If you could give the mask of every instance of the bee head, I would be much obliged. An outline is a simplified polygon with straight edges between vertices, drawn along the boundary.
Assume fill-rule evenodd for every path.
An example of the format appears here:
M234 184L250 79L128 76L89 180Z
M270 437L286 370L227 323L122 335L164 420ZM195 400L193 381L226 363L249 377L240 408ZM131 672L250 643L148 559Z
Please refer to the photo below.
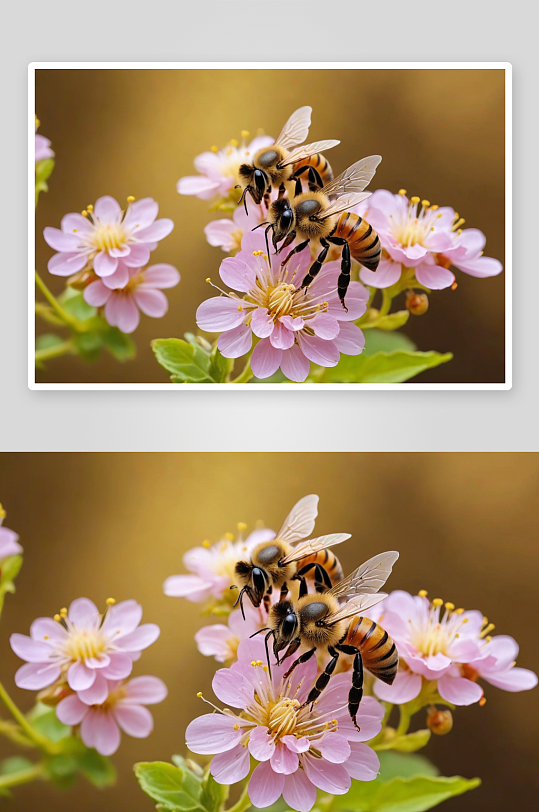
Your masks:
M296 638L299 630L299 622L292 602L288 600L282 600L272 606L268 620L269 626L274 629L274 637L273 648L275 656L278 660L278 653L288 646L291 641Z
M239 175L242 180L246 184L244 188L248 190L256 204L260 204L264 194L268 185L268 179L266 174L262 169L256 168L248 164L242 164L239 168Z
M277 252L278 243L284 240L294 225L294 214L290 202L288 198L282 197L271 204L268 216L273 226L273 244Z

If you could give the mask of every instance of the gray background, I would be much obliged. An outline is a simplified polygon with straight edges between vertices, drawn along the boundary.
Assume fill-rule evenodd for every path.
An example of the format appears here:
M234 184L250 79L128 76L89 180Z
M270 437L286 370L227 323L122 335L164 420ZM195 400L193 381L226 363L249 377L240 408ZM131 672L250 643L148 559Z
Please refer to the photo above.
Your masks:
M5 450L41 449L164 450L530 450L538 447L535 425L537 261L535 255L537 165L531 154L537 131L535 22L532 3L430 2L363 2L320 4L315 2L125 3L4 3L3 12L6 35L1 57L4 77L4 119L1 131L3 256L0 304L0 366L3 384L1 447ZM510 61L514 68L514 385L512 391L490 392L348 392L239 392L191 391L179 387L170 392L36 392L27 390L26 153L26 71L29 61L88 60L232 60L413 60ZM297 414L305 413L305 431L297 431ZM293 431L287 431L286 410L294 414ZM284 35L275 36L280 24Z

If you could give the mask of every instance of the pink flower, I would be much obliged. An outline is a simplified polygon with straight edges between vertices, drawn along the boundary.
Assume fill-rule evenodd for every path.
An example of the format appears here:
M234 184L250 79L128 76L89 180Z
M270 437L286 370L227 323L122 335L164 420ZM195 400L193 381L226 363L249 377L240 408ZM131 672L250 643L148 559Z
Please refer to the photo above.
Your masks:
M139 324L140 316L139 310L148 316L155 318L163 317L168 309L168 301L161 289L174 287L180 280L180 274L172 265L161 263L142 269L128 267L123 260L119 260L117 268L113 275L91 282L84 290L84 298L87 303L96 307L105 306L104 315L109 324L117 327L124 333L132 333Z
M478 676L502 687L513 685L509 690L522 690L534 687L538 680L532 672L512 668L518 648L512 638L500 637L491 639L488 634L492 627L480 612L457 609L450 603L445 603L440 599L429 601L424 590L417 596L398 590L393 592L371 612L374 619L380 622L396 643L400 660L400 669L391 687L376 680L374 691L379 698L392 703L401 704L411 701L419 695L425 682L436 681L436 689L442 698L455 705L467 705L480 701L484 690L475 682Z
M97 275L104 278L113 275L118 268L120 257L127 268L139 268L147 264L151 251L157 247L157 242L167 236L174 227L172 220L164 218L157 221L158 205L151 197L132 202L135 198L128 198L128 208L123 212L117 201L108 195L96 200L95 207L89 206L84 214L72 213L65 215L61 222L61 230L49 227L44 229L44 237L49 246L58 251L48 262L48 270L52 275L69 276L81 270L93 268Z
M347 700L351 674L338 674L332 678L329 685L311 711L309 706L302 707L316 677L317 665L313 659L299 666L288 679L283 678L288 664L272 665L271 677L265 664L264 641L256 638L240 643L237 661L230 668L218 670L213 680L213 691L227 709L199 717L188 726L186 733L187 747L195 753L215 754L209 768L217 783L232 784L245 779L249 772L251 755L258 763L249 781L249 796L253 805L259 808L270 806L282 795L288 805L299 812L309 812L315 802L317 788L332 794L346 794L353 779L368 781L376 779L380 763L375 752L364 743L377 735L381 728L383 709L372 697L365 697L360 706L358 721L361 731L355 729L348 714ZM241 715L233 713L229 708L241 709Z
M498 260L482 256L486 238L478 229L467 229L463 231L459 228L464 222L452 208L432 206L429 201L422 201L417 197L407 198L403 189L398 195L385 190L376 190L367 202L361 204L356 208L362 216L367 216L369 222L378 233L385 253L376 272L361 268L360 277L364 283L377 288L386 288L397 283L406 269L414 269L414 274L409 276L412 285L414 275L418 283L429 289L442 289L453 285L455 278L448 266L453 265L468 274L480 277L494 276L502 272L502 265Z
M267 221L268 210L264 204L257 205L250 200L247 215L243 206L236 207L232 219L223 219L211 221L203 230L210 245L220 247L227 253L235 253L240 250L243 237L259 225ZM273 190L270 196L270 202L277 198L277 191Z
M231 612L226 625L222 623L214 624L202 627L195 635L195 639L199 652L205 656L213 656L217 662L225 662L236 658L240 642L251 637L256 632L267 626L267 613L262 603L260 607L254 607L250 601L245 601L244 606L245 619L243 619L241 610L237 609ZM279 591L275 590L270 597L271 604L279 600Z
M235 582L235 566L238 561L246 556L259 543L273 539L276 533L268 528L256 529L243 539L244 523L238 526L239 533L236 542L232 533L227 533L224 538L213 545L206 541L202 546L193 548L184 555L183 562L190 575L174 575L165 580L163 588L166 595L176 597L185 597L192 602L198 603L212 598L234 603L238 595L231 592L230 588Z
M261 339L252 352L251 365L254 375L259 378L267 378L280 369L292 381L303 382L309 373L310 361L325 367L336 366L342 353L355 356L363 351L364 338L360 329L352 323L366 311L367 291L357 281L350 284L346 298L347 312L343 309L337 294L337 281L340 271L340 262L327 262L309 287L301 289L301 283L311 263L309 250L300 252L282 269L282 255L273 255L267 260L264 235L258 231L246 234L242 240L242 251L234 257L227 257L220 265L220 276L224 283L244 294L243 298L232 292L203 302L197 310L197 324L203 331L220 332L218 348L225 357L237 359L251 350L254 335Z
M17 533L7 528L2 526L3 521L6 515L5 511L0 503L0 566L5 559L11 556L22 554L23 549L18 542L19 537Z
M35 137L35 161L36 163L43 160L54 157L54 153L50 147L51 141L45 137L36 133L40 123L35 115L35 128L36 132Z
M220 150L215 147L210 151L199 154L194 160L194 165L199 175L182 177L177 184L178 193L184 195L194 195L205 201L217 196L227 198L230 194L234 198L231 202L236 203L240 195L238 191L234 192L234 186L240 182L238 170L241 164L249 162L249 156L253 155L261 148L272 144L275 140L268 136L258 136L248 144L244 143L249 134L244 132L241 146L236 140L232 140L229 145Z
M143 738L149 736L153 729L153 717L144 705L159 703L167 696L167 688L160 678L150 676L140 676L124 682L120 680L107 680L108 697L102 703L92 703L85 701L78 694L72 694L63 699L56 707L56 715L61 722L70 726L80 725L81 739L87 747L93 747L104 756L110 756L119 748L121 735L120 729L132 737Z
M67 612L66 608L53 618L38 618L31 624L30 637L20 634L12 634L10 640L13 651L22 659L28 661L16 673L15 682L18 687L30 690L41 690L63 677L83 702L89 704L102 704L108 696L108 680L124 679L131 673L133 661L139 658L141 651L153 643L158 638L160 631L156 624L140 624L143 609L135 600L127 600L109 607L103 617L92 601L86 598L80 598L72 602Z

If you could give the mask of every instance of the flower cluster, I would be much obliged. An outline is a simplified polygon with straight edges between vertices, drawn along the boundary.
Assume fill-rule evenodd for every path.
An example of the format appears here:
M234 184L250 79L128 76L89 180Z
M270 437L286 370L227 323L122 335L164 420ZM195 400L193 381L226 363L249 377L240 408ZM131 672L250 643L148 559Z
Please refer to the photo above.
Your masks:
M54 152L50 147L51 141L44 136L37 134L37 130L41 124L36 115L35 117L35 163L54 157Z
M166 686L156 677L139 677L128 681L133 665L143 651L159 637L160 629L154 624L140 624L143 608L133 599L116 604L111 598L107 602L107 610L102 616L92 601L86 598L78 598L52 618L42 617L32 623L29 636L16 633L10 636L12 650L27 663L16 672L15 681L18 687L30 690L46 690L45 696L57 702L56 711L59 720L69 725L80 725L81 738L87 747L94 747L105 756L115 752L120 742L120 728L129 735L141 737L149 735L153 725L151 715L143 705L161 701L166 695Z
M1 571L2 562L7 558L12 556L21 554L23 552L23 548L18 542L19 537L17 533L3 526L3 521L7 514L0 503L0 573Z

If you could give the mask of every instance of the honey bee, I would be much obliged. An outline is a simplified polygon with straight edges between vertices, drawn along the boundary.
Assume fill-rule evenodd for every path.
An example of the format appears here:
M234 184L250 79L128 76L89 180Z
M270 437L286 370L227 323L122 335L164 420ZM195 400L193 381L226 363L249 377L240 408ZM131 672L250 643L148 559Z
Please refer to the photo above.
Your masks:
M297 109L289 118L273 145L259 149L254 155L251 164L244 163L238 168L243 190L238 205L243 202L246 209L246 195L250 194L255 204L260 204L264 196L269 194L273 187L284 193L284 182L295 181L297 195L302 191L300 175L307 172L309 188L314 190L322 187L332 179L333 175L330 164L319 152L337 145L341 142L337 140L325 140L298 147L307 137L311 119L312 108L308 106Z
M351 534L337 533L303 541L313 530L317 514L318 496L310 495L301 499L294 507L285 520L283 525L273 540L259 543L251 552L250 561L240 561L236 564L235 572L241 587L236 604L239 602L243 614L243 595L247 596L255 607L259 607L263 600L268 611L270 603L269 598L274 588L281 590L281 600L288 594L288 581L300 580L300 588L307 592L305 577L308 573L313 573L316 592L331 588L332 583L342 578L342 568L337 558L328 548L349 539ZM300 561L301 568L297 568ZM235 584L232 588L238 588Z
M319 191L302 193L293 198L283 197L271 203L268 213L268 229L273 231L273 243L276 253L291 244L297 235L303 240L289 254L283 263L284 266L295 253L302 251L313 241L318 241L322 248L302 282L301 288L307 288L319 272L326 258L331 244L341 247L341 271L338 280L338 294L343 307L347 309L344 301L350 280L351 257L373 272L378 266L381 255L381 244L378 236L365 219L348 210L371 195L363 191L371 180L381 160L381 156L373 155L358 161Z
M327 652L331 658L308 695L305 705L314 703L327 685L336 667L340 654L353 656L352 684L348 695L348 710L353 723L358 728L356 717L363 694L364 668L387 684L392 684L398 669L398 655L394 642L379 624L360 615L388 596L378 591L386 581L399 554L389 550L372 558L334 586L320 594L309 594L302 583L299 598L296 602L286 599L272 606L269 613L265 640L268 653L268 639L273 635L273 652L279 664L279 652L286 648L282 661L293 655L303 643L309 649L295 660L284 676L289 676L297 665L306 662L318 651Z

